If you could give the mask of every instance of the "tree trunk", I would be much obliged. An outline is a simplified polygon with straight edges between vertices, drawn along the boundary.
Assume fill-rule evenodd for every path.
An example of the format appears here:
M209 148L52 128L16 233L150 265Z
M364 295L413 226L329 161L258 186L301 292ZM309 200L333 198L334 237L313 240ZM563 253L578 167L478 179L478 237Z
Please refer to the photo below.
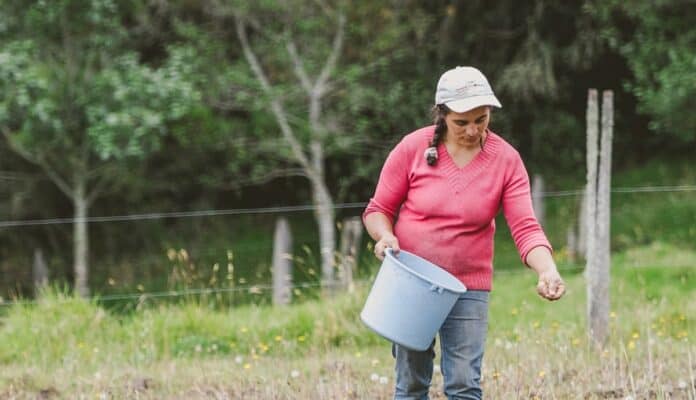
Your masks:
M77 180L73 194L74 211L75 219L73 223L73 231L74 259L75 289L78 294L83 297L89 296L88 277L89 266L88 263L88 248L89 244L87 218L88 216L88 202L86 190L86 182L83 180Z
M332 295L335 290L334 268L335 266L334 256L335 250L335 231L334 226L335 222L335 218L332 198L323 180L317 177L310 179L312 184L313 200L315 208L315 216L319 229L319 235L322 277L322 284L323 292L328 295Z

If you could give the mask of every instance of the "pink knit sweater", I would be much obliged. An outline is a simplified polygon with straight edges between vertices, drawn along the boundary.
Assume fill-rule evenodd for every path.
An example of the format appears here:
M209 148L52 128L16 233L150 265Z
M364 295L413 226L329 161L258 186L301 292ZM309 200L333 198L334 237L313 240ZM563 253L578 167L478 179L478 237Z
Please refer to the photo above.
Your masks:
M462 168L456 166L442 142L438 147L438 162L434 167L427 164L424 153L434 133L434 125L409 133L390 153L383 167L375 193L363 214L363 219L371 212L381 212L395 221L394 232L401 248L420 256L440 266L454 275L470 290L491 290L495 218L501 206L520 256L525 264L528 253L537 246L551 247L533 212L528 175L518 152L499 136L489 130L483 150L470 162Z

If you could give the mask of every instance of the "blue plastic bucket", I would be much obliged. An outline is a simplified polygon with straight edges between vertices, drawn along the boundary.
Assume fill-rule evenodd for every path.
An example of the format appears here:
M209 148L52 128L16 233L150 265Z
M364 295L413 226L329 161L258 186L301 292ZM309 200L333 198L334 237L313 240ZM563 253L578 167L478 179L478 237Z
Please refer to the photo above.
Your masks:
M372 330L391 341L411 349L422 351L427 349L460 295L466 291L466 287L456 278L442 268L424 259L401 249L395 257L391 249L387 249L383 262L360 315L362 321Z

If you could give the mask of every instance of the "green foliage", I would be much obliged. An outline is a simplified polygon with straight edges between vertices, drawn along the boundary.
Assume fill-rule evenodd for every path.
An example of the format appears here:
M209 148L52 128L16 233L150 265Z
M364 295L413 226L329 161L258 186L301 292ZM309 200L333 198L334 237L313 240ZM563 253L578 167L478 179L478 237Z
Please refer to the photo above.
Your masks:
M200 93L183 78L188 67L183 56L176 50L165 67L155 70L139 64L135 54L125 54L115 61L112 67L101 71L90 86L88 101L85 108L87 119L87 135L94 144L94 149L102 159L115 158L122 158L130 156L142 157L146 154L158 149L161 138L166 132L167 122L178 120L186 116L191 108L196 106L200 100Z
M604 39L625 57L633 75L632 80L626 80L626 85L636 97L638 101L638 110L652 117L650 129L683 142L692 142L696 137L696 117L691 111L696 105L694 101L696 94L696 32L693 28L693 16L696 11L696 5L692 2L672 0L658 2L645 0L632 2L612 1L588 2L586 7L602 24Z
M0 58L0 86L1 92L0 123L9 139L30 158L59 164L52 167L69 174L70 168L85 168L90 161L84 157L85 150L102 160L132 156L141 157L157 148L169 122L180 119L200 101L200 95L184 78L188 67L179 51L174 51L167 64L157 70L141 64L136 53L126 47L129 38L115 2L94 1L85 6L82 2L38 2L29 6L27 14L17 14L16 29L9 29L4 36L4 46ZM63 40L53 42L54 36L36 36L37 30L47 35L55 33ZM60 154L69 161L68 168L54 156ZM70 12L70 26L66 21Z

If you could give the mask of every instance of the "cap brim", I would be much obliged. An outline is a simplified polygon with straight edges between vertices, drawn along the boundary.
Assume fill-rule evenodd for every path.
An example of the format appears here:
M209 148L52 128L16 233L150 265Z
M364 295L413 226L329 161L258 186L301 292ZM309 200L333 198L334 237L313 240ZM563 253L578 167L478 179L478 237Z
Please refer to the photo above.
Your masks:
M498 108L502 108L502 106L498 99L493 95L484 95L480 96L475 96L464 99L448 102L444 104L451 110L455 112L460 113L466 112L481 106L493 106Z

